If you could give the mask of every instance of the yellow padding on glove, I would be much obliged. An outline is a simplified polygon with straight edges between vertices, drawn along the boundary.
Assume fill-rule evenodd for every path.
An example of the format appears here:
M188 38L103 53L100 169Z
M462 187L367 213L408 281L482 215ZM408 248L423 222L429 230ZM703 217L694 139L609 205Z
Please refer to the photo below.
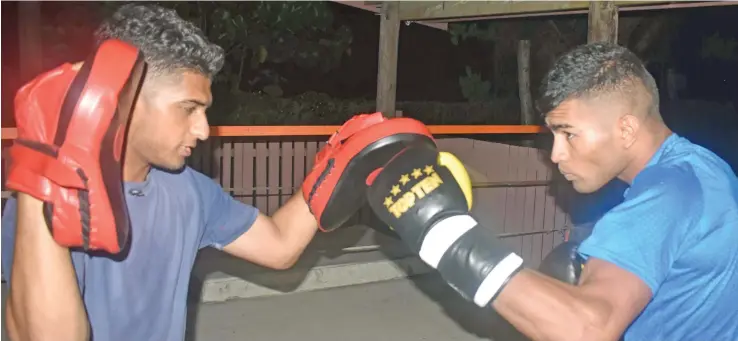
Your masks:
M471 210L473 202L472 185L470 178L462 162L454 155L448 152L440 152L438 158L438 164L447 168L451 173L460 187L466 199L468 205L468 209Z

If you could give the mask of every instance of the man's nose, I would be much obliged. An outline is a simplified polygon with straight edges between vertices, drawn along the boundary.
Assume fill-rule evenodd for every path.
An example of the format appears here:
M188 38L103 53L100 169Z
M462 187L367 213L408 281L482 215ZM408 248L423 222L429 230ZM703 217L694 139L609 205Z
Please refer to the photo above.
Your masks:
M554 164L558 164L561 162L566 160L568 156L568 153L563 143L559 139L558 137L555 137L551 154L551 160Z
M210 131L209 123L205 114L204 113L199 115L191 127L191 132L193 136L202 141L204 141L208 139Z

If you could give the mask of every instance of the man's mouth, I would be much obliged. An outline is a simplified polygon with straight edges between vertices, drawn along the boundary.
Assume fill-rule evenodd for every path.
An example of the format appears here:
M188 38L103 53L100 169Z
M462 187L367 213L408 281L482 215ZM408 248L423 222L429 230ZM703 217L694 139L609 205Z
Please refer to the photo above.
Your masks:
M570 181L574 179L575 177L574 175L565 171L560 169L560 172L566 179Z
M190 147L185 146L183 147L182 147L180 152L183 157L187 157L191 156L192 150L192 148Z

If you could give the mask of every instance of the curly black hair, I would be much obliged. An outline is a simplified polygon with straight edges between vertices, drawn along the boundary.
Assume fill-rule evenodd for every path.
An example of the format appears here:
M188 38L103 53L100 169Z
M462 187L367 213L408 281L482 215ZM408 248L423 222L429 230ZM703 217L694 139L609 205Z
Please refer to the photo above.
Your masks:
M627 98L632 99L639 83L646 89L651 98L649 114L658 113L659 101L659 92L655 81L642 62L633 52L624 47L611 43L598 42L582 45L559 57L542 81L538 99L536 105L541 114L545 114L556 108L564 101L569 99L606 94L622 94Z
M118 39L136 46L143 54L148 66L148 71L157 74L175 72L179 70L194 70L212 79L222 69L224 62L224 53L223 48L210 42L201 30L193 24L183 19L173 10L150 4L131 3L119 7L110 17L103 21L95 33L97 44L108 39Z

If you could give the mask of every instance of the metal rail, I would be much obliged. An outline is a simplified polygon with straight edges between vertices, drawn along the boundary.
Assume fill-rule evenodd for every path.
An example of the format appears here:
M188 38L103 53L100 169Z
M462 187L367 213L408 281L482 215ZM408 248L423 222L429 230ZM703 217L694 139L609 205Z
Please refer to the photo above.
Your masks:
M527 180L525 181L509 181L483 182L473 183L471 188L501 188L524 187L543 187L556 184L558 182L547 180ZM299 189L301 187L291 187L281 186L267 187L262 186L262 187L241 188L231 187L224 187L223 190L229 192L243 192L266 191L270 192L275 191L294 191Z
M271 193L243 194L234 194L240 197L246 196L261 197L266 197L287 195L291 194L301 187L289 187L283 186L269 187L265 187L223 187L223 191L230 192L246 193L253 192L273 192ZM472 188L504 188L527 187L545 187L555 185L556 181L544 180L526 180L524 181L495 181L479 182L472 184ZM2 198L6 199L10 197L11 191L2 191ZM273 193L279 191L290 191L286 193Z
M548 234L556 232L560 232L563 233L571 229L568 228L563 228L561 229L541 230L520 232L512 233L504 233L495 235L499 238L503 239L507 238L525 236L543 234ZM340 251L343 253L359 253L377 251L381 249L382 245L368 245L366 246L355 246L343 248ZM330 250L320 250L316 253L328 253Z
M246 196L251 197L268 197L289 195L301 187L288 187L284 186L268 187L261 187L242 188L230 187L224 187L223 190L227 192L235 192L239 194L232 193L232 195L242 197ZM478 188L482 189L487 188L505 188L528 187L545 187L557 184L557 182L548 180L528 180L526 181L509 181L487 182L480 182L472 184L472 188ZM5 199L9 198L12 192L13 191L2 191L2 198ZM242 194L242 193L257 192L272 192L270 193ZM287 193L275 193L273 192L285 191Z

